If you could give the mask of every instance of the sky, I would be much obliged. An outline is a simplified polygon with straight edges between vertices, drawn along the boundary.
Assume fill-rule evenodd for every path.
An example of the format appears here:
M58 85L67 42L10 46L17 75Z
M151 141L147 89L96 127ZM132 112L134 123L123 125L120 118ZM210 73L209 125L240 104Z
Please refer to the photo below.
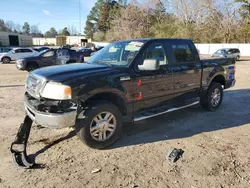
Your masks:
M76 27L77 31L79 31L79 0L0 0L1 9L0 14L0 19L2 19L6 22L7 21L12 21L15 23L23 25L24 22L28 22L31 26L32 24L38 25L39 30L43 33L47 31L53 26L57 31L64 28L72 25ZM81 6L81 17L82 27L81 31L83 33L86 20L87 16L92 8L96 1L97 0L80 0Z

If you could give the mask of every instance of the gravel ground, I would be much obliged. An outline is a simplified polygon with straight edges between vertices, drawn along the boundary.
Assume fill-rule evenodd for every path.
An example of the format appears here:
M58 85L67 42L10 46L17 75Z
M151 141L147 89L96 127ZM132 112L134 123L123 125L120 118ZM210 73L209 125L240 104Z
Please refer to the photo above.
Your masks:
M186 188L241 188L250 187L250 139L249 135L250 129L250 68L249 61L237 62L237 83L235 87L225 92L223 104L217 112L205 112L198 106L193 107L134 124L125 125L123 137L113 146L105 150L94 150L87 147L75 136L74 131L70 129L56 130L32 128L28 149L28 153L36 155L36 162L42 164L41 168L26 170L18 168L14 165L9 151L9 147L14 138L20 123L24 117L23 99L25 78L27 73L16 70L15 65L0 65L0 102L1 106L0 113L1 128L0 133L0 187L11 187L15 188L22 187L28 188L77 187L99 187L126 187L131 188L135 187ZM185 151L183 157L173 165L169 163L166 157L172 148L181 148ZM97 168L98 173L91 173Z

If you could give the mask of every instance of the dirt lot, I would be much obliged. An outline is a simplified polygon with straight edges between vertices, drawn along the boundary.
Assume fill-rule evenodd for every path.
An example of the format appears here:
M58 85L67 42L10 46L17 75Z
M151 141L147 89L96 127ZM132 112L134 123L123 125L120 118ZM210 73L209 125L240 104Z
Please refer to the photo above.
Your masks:
M26 73L16 70L15 65L0 65L0 102L1 106L0 117L1 124L0 135L0 187L23 187L27 188L52 187L115 187L126 187L131 188L135 187L186 188L226 188L230 187L241 188L250 187L250 84L250 62L242 61L237 63L237 83L235 87L225 92L224 101L219 111L213 113L204 111L198 106L175 112L133 125L126 125L122 138L113 147L100 151L91 149L82 144L71 129L58 130L40 129L33 127L30 139L28 152L36 156L36 162L44 165L44 167L30 170L19 169L13 163L9 150L10 143L14 138L20 123L24 117L23 98ZM171 148L182 148L185 152L182 158L173 165L169 163L166 157ZM92 175L91 171L97 168L102 170Z

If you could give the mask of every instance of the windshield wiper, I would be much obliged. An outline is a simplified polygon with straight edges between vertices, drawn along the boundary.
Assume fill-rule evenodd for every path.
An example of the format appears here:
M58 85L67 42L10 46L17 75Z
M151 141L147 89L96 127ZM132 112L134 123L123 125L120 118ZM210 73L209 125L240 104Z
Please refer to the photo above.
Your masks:
M110 63L101 61L100 60L95 62L98 64L104 64L110 66L108 67L113 67L114 65Z

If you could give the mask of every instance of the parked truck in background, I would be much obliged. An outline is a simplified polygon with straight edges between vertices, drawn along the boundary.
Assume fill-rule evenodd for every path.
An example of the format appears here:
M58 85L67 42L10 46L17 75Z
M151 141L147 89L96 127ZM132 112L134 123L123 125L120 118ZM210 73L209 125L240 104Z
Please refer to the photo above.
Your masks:
M192 41L184 39L138 39L136 40L119 41L110 44L101 50L98 55L92 56L85 64L74 64L45 68L34 71L27 78L25 98L25 107L28 119L30 119L29 126L33 122L48 128L55 128L74 127L81 141L93 148L104 148L114 143L121 134L123 118L130 119L135 122L143 120L197 104L199 103L205 109L211 111L217 110L221 105L223 98L223 91L235 85L235 60L225 58L200 60L197 50Z
M83 55L81 52L77 52L74 50L62 48L58 48L60 49L50 49L44 50L36 54L36 55L23 58L20 59L16 61L16 65L17 69L22 70L32 71L39 68L44 67L56 65L60 65L73 63L80 62L81 60L80 56Z

